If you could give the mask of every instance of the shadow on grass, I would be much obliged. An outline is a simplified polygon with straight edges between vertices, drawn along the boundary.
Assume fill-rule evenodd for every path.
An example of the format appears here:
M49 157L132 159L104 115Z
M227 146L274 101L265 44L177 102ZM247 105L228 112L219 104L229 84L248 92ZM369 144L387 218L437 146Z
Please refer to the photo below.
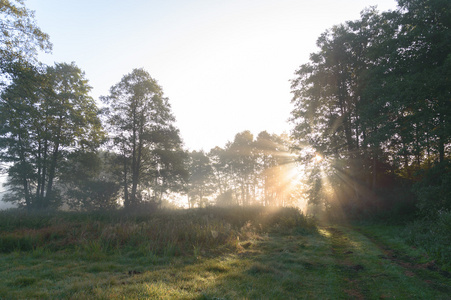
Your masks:
M77 225L69 228L78 239L85 239L82 246L54 251L42 246L26 252L17 250L0 256L1 271L0 298L76 298L91 299L108 298L217 299L332 299L397 297L401 298L446 299L449 290L436 288L446 286L447 282L434 279L434 284L429 283L424 277L409 273L401 266L386 258L383 252L370 239L348 227L333 226L321 227L305 226L304 220L293 210L264 219L258 209L252 212L201 210L144 218L143 222L135 220L113 224L90 219L91 224L69 223ZM106 252L101 239L88 239L96 236L105 238L109 242ZM131 242L125 245L111 243L113 239ZM209 246L225 242L227 246L222 248ZM11 229L7 234L17 234L17 227ZM169 227L170 222L178 222L176 226ZM227 233L226 240L220 240L221 236ZM249 222L249 217L253 212L255 217ZM54 241L58 241L59 235L54 235ZM177 237L176 243L170 237ZM154 243L160 243L159 249ZM242 217L233 214L241 213Z

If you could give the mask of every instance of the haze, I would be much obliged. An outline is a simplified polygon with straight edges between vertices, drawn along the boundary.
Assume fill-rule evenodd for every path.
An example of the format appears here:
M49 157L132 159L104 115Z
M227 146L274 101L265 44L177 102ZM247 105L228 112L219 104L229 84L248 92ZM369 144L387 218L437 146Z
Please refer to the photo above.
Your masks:
M395 0L299 1L288 0L270 1L207 1L203 0L187 1L174 0L168 1L87 1L30 0L25 3L30 9L35 10L37 23L49 35L54 46L52 55L41 55L40 60L48 64L74 61L84 71L93 88L92 95L95 99L108 93L108 89L134 68L143 67L160 83L169 99L187 149L203 149L207 151L215 146L222 146L239 132L249 130L255 134L264 130L273 133L289 132L290 127L287 122L291 109L290 81L297 67L308 60L310 53L316 51L315 42L320 34L334 25L359 18L360 11L375 4L381 12L396 8Z

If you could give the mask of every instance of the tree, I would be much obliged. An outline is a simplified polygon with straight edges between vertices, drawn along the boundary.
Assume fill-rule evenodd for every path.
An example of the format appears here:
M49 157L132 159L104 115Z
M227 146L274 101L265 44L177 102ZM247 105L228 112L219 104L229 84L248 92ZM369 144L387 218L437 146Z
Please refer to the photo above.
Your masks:
M216 197L216 204L223 206L235 204L242 205L251 205L258 204L280 206L291 204L296 171L295 164L295 159L290 152L290 143L286 135L269 134L265 131L260 133L255 141L252 132L244 131L235 135L234 142L228 142L224 149L216 147L211 150L208 155L213 173L213 180Z
M312 55L309 63L302 65L297 72L297 77L292 83L294 109L291 116L294 124L293 137L299 147L304 149L304 160L308 161L312 152L321 153L331 163L328 169L329 182L334 182L336 195L341 195L352 203L361 203L377 197L390 183L395 176L416 180L416 171L424 167L429 167L432 161L443 162L449 154L450 136L449 132L450 98L449 70L451 47L450 31L451 2L438 0L399 0L399 10L380 13L373 9L363 11L360 19L334 27L319 37L317 44L320 50ZM319 190L317 171L312 178L312 191Z
M79 150L69 154L65 160L61 163L60 170L61 170L60 183L63 187L65 202L71 209L88 211L97 210L110 210L118 207L118 197L120 186L115 175L117 173L114 153L100 151L89 151Z
M451 131L449 118L451 114L450 98L451 94L450 76L451 56L451 5L450 1L432 0L399 0L400 10L404 12L400 18L401 26L400 33L401 37L399 48L404 51L398 51L400 64L396 68L399 76L397 82L403 81L409 83L410 90L398 90L405 107L409 108L412 115L411 119L416 126L411 147L414 159L421 160L421 148L428 148L429 156L432 151L436 153L438 162L444 162L445 156L445 146L451 142ZM423 138L427 136L427 141Z
M218 146L210 150L208 154L212 168L213 172L213 176L214 186L218 196L217 195L216 204L222 206L226 206L230 205L237 204L237 202L233 179L234 177L232 166L232 162L227 152L227 149L223 149Z
M190 159L189 168L188 195L189 199L188 203L190 207L194 207L196 204L200 207L205 207L208 203L207 197L214 193L213 176L214 176L212 167L208 156L202 151L194 151L189 154Z
M31 61L35 61L38 49L46 51L50 51L52 48L48 35L40 30L36 24L34 18L34 12L26 8L22 0L2 0L0 4L0 68L4 67L6 63L20 60Z
M284 206L289 202L290 194L293 190L294 178L293 174L296 170L295 165L295 159L290 152L290 144L286 135L282 135L270 134L265 131L259 133L254 143L255 152L257 157L257 166L256 170L261 193L261 203L266 206Z
M117 152L122 156L122 181L124 205L127 209L135 207L142 201L143 191L147 188L153 187L155 195L167 189L167 185L163 181L168 178L171 164L167 160L169 152L181 154L181 141L178 130L173 126L174 119L168 99L164 97L162 89L154 79L144 69L135 69L130 73L125 75L119 83L111 87L109 96L101 98L109 106L108 119L112 141ZM161 178L163 170L168 172ZM173 156L171 161L175 163L175 159Z
M1 122L0 141L2 160L10 165L8 169L9 176L10 194L4 197L5 201L24 200L26 206L30 207L32 203L32 197L30 184L30 180L34 181L36 177L34 165L35 163L32 153L34 140L33 133L37 132L39 114L36 108L41 99L39 94L35 93L44 82L43 76L33 67L24 67L20 65L16 65L12 84L7 89L3 91L0 106L0 118Z
M166 129L159 130L153 134L153 142L159 145L150 152L150 158L152 161L143 171L143 179L146 183L145 186L150 187L151 191L148 192L149 200L152 200L159 204L164 200L164 195L170 192L177 193L182 193L186 192L186 183L189 175L186 164L188 159L188 155L182 148L182 142L178 130L171 125Z
M0 145L3 160L12 163L9 173L9 184L12 193L8 199L30 208L37 208L42 209L57 206L59 202L58 192L54 186L59 174L59 166L68 154L78 149L82 150L95 148L101 141L103 133L98 115L98 110L93 99L88 95L90 88L83 72L73 64L57 64L53 67L48 67L43 74L33 67L16 64L16 68L13 74L12 83L3 92L1 96L0 109L1 116Z
M241 204L244 205L250 205L253 200L255 200L255 188L257 183L255 175L256 175L256 157L253 145L254 140L253 135L250 131L244 131L235 135L234 141L227 146L227 153L231 161L231 167L235 176L235 184L238 188L240 192Z

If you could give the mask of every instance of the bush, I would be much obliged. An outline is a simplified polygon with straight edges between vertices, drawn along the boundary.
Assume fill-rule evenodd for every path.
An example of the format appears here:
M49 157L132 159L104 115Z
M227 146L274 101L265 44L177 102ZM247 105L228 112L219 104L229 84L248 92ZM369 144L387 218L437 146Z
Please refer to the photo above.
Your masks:
M16 251L32 251L37 243L36 239L32 236L26 235L20 236L22 235L7 234L9 235L0 236L0 253L8 253Z
M436 213L436 217L434 220L428 219L418 220L409 224L406 228L404 232L408 243L419 248L423 248L432 258L449 270L451 269L451 211L440 211Z
M431 169L423 172L421 181L414 185L414 191L418 199L417 205L423 216L434 218L441 211L451 211L451 161L446 161L432 167Z

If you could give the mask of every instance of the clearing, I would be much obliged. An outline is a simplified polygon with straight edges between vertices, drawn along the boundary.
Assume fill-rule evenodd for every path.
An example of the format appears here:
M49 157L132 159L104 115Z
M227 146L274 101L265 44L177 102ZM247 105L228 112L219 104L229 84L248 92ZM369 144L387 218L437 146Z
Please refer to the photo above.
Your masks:
M329 225L318 227L318 233L280 232L266 234L256 234L245 241L237 241L237 251L225 254L206 253L200 249L194 249L194 256L174 256L167 258L152 255L139 255L133 252L121 253L104 253L93 248L90 256L47 251L15 252L0 255L1 271L0 298L64 298L89 299L142 298L161 299L386 299L451 299L451 277L449 273L440 269L417 250L385 240L379 236L375 230L364 226L354 227L348 226Z

